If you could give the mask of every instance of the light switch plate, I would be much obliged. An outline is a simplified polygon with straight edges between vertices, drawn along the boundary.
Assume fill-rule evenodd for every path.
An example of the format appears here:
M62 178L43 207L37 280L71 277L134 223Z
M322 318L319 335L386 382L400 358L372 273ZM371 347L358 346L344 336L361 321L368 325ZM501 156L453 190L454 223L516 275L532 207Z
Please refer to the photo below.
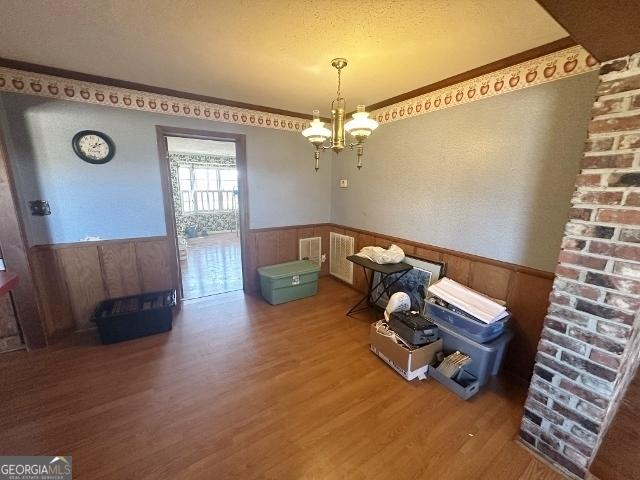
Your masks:
M348 186L348 180L346 179L340 179L339 184L340 188L347 188Z
M37 216L42 216L51 215L51 210L49 204L46 200L32 200L34 201L29 201L29 205L30 209L32 215Z

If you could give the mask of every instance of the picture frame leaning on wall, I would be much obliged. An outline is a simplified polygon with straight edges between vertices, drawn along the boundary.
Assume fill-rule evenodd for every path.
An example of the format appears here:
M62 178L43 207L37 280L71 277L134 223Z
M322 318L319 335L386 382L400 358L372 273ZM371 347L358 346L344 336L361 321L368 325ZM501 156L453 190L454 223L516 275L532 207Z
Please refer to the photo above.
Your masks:
M400 279L396 281L396 277L403 274L396 274L388 275L384 280L384 284L380 284L376 289L371 292L371 301L378 299L375 305L382 309L386 308L389 298L384 289L386 285L391 285L390 290L390 294L398 292L406 292L411 300L411 309L419 312L423 312L428 287L433 283L444 276L446 271L446 265L444 262L425 260L416 257L406 256L404 262L415 267L405 274ZM372 279L372 285L377 285L380 281L380 273L374 271Z

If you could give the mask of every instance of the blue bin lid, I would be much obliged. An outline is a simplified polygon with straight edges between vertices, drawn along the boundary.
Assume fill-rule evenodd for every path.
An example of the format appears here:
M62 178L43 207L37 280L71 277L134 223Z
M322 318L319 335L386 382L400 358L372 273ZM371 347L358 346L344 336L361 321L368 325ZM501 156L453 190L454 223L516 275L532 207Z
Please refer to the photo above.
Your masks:
M458 329L447 323L437 319L433 319L433 321L438 327L440 329L446 333L462 341L472 345L477 349L481 349L487 352L492 352L498 350L511 341L512 337L514 336L513 331L506 327L499 336L488 342L484 343L480 343L470 338Z
M314 263L308 260L300 260L298 261L294 261L273 265L261 267L257 269L259 274L262 276L274 279L289 277L293 275L299 275L318 272L321 268Z

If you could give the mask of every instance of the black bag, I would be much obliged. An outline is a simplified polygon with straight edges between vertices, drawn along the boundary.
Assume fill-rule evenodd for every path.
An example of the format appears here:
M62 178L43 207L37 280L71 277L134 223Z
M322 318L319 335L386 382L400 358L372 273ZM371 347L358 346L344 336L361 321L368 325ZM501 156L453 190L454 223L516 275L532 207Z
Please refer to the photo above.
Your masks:
M439 337L438 327L434 324L418 313L401 312L391 313L389 324L390 329L407 342L412 345L424 345L436 341Z

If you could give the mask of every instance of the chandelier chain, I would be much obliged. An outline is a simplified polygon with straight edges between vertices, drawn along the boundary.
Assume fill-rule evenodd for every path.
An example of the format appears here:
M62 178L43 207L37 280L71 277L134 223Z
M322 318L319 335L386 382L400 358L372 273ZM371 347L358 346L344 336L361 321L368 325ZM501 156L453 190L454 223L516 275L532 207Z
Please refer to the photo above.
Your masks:
M331 148L337 155L346 147L355 148L358 160L357 169L362 168L362 159L364 151L364 142L378 126L378 122L370 118L363 105L358 105L356 110L353 114L353 119L345 123L346 100L342 97L341 84L341 72L348 64L347 58L339 58L332 59L331 64L337 71L337 81L336 98L331 101L331 129L325 127L318 110L314 110L313 120L308 127L302 133L315 147L315 171L319 170L319 159L321 151ZM355 143L348 143L344 141L347 132L354 138ZM324 144L329 139L329 145Z

